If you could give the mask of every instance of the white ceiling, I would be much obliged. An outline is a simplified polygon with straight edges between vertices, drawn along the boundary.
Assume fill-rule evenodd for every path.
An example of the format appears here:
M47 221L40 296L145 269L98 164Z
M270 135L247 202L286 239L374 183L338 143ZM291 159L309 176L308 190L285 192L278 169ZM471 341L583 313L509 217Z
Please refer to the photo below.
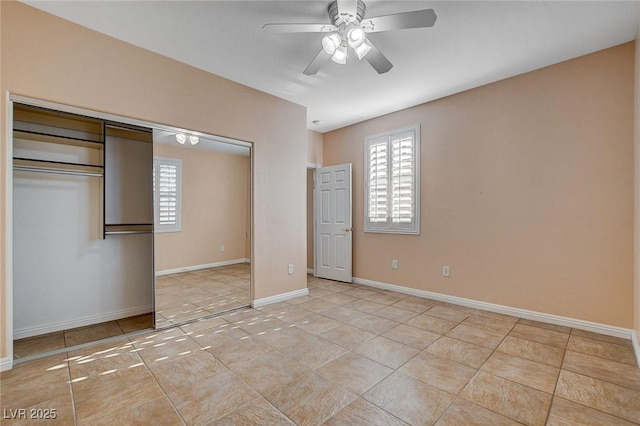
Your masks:
M580 1L395 1L365 0L369 17L422 9L433 8L438 17L435 27L370 34L370 38L395 66L389 73L379 75L365 62L351 56L347 65L337 65L330 61L313 77L301 73L321 48L319 34L269 34L261 30L265 23L329 23L327 9L332 0L282 1L228 1L25 1L30 5L122 40L307 107L309 129L324 132L606 48L633 40L640 26L640 1Z

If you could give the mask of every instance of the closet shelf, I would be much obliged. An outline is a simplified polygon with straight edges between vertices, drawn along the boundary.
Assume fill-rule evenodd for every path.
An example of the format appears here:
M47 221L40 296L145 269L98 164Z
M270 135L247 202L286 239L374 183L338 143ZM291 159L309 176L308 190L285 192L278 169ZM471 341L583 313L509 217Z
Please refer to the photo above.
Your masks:
M24 130L14 130L13 135L14 140L24 140L63 145L85 148L96 149L103 149L104 143L99 141L95 141L51 134Z
M14 170L61 174L100 177L104 177L104 168L100 166L86 164L62 162L13 157L13 166Z
M47 136L51 136L90 142L100 143L104 140L102 133L97 133L87 130L82 130L57 126L50 123L38 123L29 121L14 120L13 131L25 132Z

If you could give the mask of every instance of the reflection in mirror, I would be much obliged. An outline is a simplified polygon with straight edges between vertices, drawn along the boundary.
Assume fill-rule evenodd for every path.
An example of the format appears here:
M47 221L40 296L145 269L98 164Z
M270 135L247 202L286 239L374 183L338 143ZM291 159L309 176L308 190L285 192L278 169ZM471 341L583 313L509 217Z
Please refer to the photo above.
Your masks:
M155 284L155 319L157 329L250 305L250 266L250 190L251 154L249 146L224 142L202 135L197 142L188 136L176 138L176 132L154 130L154 184L155 228L154 241Z

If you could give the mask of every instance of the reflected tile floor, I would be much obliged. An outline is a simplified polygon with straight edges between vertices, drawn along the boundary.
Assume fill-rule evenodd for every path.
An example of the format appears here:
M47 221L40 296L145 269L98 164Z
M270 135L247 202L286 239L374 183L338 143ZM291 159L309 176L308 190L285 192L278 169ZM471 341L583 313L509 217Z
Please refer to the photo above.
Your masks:
M118 424L189 425L483 425L625 425L640 424L640 375L630 341L366 287L308 277L309 295L255 309L248 308L174 327L20 364L0 376L2 424L30 424L109 425ZM52 421L29 419L30 414L56 416Z
M161 276L156 278L156 287L155 302L157 310L157 317L158 329L198 318L250 305L250 263L232 265L198 270Z

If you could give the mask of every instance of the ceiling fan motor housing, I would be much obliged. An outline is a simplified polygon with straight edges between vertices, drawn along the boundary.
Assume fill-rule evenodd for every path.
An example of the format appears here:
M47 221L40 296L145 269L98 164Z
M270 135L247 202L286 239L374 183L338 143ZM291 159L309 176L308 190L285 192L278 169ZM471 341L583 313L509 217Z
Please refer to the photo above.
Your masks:
M356 10L356 16L346 15L340 15L339 13L337 0L332 2L329 6L328 11L331 22L337 27L343 24L354 23L357 25L361 22L365 14L366 8L365 4L362 0L358 0Z

